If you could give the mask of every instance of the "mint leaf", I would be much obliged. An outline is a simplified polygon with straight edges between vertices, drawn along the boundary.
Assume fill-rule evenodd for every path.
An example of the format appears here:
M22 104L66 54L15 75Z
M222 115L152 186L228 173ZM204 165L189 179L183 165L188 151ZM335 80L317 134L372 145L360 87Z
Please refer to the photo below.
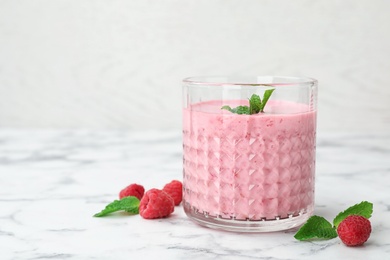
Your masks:
M264 93L263 97L263 101L261 102L260 111L261 112L265 111L264 110L264 108L270 97L275 89L268 89L270 90L266 90Z
M330 239L334 238L338 236L336 230L333 228L331 223L324 218L319 216L315 216L310 217L306 223L301 227L295 235L294 238L301 241L308 240L313 238L326 239Z
M94 217L102 217L114 212L122 210L134 214L138 214L139 212L139 206L140 202L138 198L133 196L129 196L129 197L122 198L121 200L116 200L110 203L100 212L95 214Z
M239 106L235 108L231 108L231 107L226 105L222 107L221 108L237 114L245 114L250 115L259 113L264 111L264 108L270 97L275 89L270 89L265 91L263 96L263 100L261 102L260 96L253 94L249 100L249 107L247 106Z
M338 214L333 221L333 224L336 229L340 223L347 217L351 215L358 215L362 216L366 218L370 218L373 212L373 204L369 202L365 201L363 201L360 203L350 207L344 211Z
M231 108L230 106L224 106L220 109L224 109L229 111L233 113L240 114L248 114L248 115L250 114L249 107L247 106L239 106L235 108Z
M250 103L249 109L249 113L252 114L256 114L260 112L261 106L261 100L259 96L255 94L253 94L249 100L249 105Z

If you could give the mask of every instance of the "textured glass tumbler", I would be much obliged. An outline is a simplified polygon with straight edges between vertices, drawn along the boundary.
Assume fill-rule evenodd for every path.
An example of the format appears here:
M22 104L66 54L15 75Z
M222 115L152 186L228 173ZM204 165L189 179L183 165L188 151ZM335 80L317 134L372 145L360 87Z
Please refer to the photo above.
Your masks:
M317 80L307 78L262 76L237 78L221 77L207 77L187 78L183 80L183 202L185 213L194 221L203 226L237 232L265 232L285 230L296 227L304 223L313 213L314 199L317 91ZM263 98L272 88L273 91L263 110L245 114L256 106L248 101L257 95L262 103L268 98Z

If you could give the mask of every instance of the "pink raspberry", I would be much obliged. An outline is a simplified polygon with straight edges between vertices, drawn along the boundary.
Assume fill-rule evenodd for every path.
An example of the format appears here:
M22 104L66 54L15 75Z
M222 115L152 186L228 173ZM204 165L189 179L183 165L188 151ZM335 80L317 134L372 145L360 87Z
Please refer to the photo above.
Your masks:
M183 187L181 182L177 180L174 180L164 186L163 191L164 191L170 195L174 200L174 202L176 206L180 204L182 200L183 194Z
M358 246L364 244L368 239L370 235L371 231L371 225L369 220L361 216L355 215L351 215L344 219L339 225L337 229L337 233L344 244L348 246Z
M120 191L119 196L120 199L125 198L123 197L133 196L137 197L140 201L141 200L144 194L144 188L142 185L136 184L135 183L126 187Z
M143 218L148 219L163 218L169 216L174 210L174 201L172 197L165 192L161 190L156 189L152 189L147 191L140 202L139 213Z

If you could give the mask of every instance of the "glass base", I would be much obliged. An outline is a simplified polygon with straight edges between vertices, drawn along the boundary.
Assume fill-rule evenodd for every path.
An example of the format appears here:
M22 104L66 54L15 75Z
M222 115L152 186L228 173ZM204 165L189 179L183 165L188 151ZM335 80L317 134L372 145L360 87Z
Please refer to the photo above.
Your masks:
M244 220L230 219L222 218L218 216L211 216L202 212L200 212L195 208L191 207L191 205L187 203L184 203L183 206L185 212L190 219L196 223L200 225L205 227L227 231L236 232L250 232L254 233L267 232L271 232L287 230L298 227L305 223L308 219L313 213L313 208L311 207L305 210L302 210L299 214L295 216L291 216L283 219L279 218L272 220L265 220L267 219L259 220Z

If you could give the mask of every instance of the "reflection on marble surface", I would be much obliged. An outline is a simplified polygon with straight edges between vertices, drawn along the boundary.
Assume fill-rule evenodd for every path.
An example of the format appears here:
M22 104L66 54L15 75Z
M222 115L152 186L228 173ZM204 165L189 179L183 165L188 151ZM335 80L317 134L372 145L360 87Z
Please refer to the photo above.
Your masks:
M146 220L138 216L128 216L120 213L104 218L93 218L92 215L116 198L120 189L132 182L142 183L148 189L153 187L162 188L163 184L173 179L181 179L182 169L181 133L177 132L71 131L45 131L2 129L0 133L0 250L2 259L129 259L139 257L146 259L310 259L383 259L390 258L390 167L390 136L336 134L319 136L317 145L316 206L315 213L331 220L338 212L365 199L374 203L374 213L372 218L373 232L365 246L357 248L347 248L337 239L325 241L299 242L293 239L294 230L276 233L256 234L229 233L199 227L188 219L180 206L175 208L174 214L167 219Z

